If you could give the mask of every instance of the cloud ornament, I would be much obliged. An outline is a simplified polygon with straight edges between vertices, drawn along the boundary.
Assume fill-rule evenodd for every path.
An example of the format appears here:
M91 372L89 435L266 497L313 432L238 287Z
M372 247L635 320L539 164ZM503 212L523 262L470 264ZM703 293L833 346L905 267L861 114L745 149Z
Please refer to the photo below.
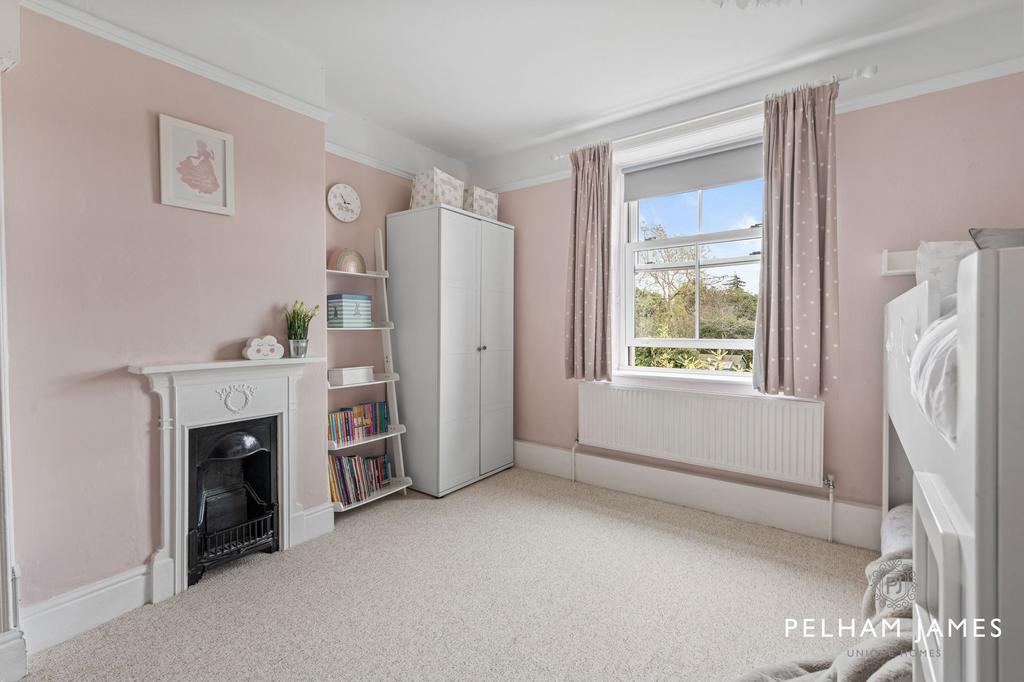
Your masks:
M271 335L267 335L262 337L255 337L248 340L243 351L243 357L250 360L278 359L284 357L284 349L283 345L279 343L275 337Z

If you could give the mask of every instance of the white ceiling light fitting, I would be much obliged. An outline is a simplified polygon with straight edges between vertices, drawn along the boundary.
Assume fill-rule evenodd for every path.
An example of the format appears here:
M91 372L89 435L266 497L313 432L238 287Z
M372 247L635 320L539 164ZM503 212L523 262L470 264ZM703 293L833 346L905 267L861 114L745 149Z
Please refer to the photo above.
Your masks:
M791 0L732 0L739 9L745 9L749 6L753 5L755 7L774 4L779 5L789 5ZM720 7L724 7L728 0L711 0L712 3L717 5Z

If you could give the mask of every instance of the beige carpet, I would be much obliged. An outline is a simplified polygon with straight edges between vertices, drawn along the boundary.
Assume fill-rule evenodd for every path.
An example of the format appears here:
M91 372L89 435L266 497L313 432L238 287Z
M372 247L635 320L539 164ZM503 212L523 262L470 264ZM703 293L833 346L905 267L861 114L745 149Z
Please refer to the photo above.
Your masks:
M664 679L707 682L732 679L758 665L839 651L848 641L785 639L785 617L848 618L858 616L864 566L876 555L736 520L515 469L438 500L415 494L395 497L337 517L334 532L286 552L247 558L208 573L193 589L156 606L147 606L30 658L30 680L157 679L221 680L411 679Z

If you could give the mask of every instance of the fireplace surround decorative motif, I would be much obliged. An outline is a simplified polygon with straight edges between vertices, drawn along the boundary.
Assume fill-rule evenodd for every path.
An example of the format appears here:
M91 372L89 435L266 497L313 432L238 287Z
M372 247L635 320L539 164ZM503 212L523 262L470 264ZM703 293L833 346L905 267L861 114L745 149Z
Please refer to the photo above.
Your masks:
M235 384L227 386L216 388L216 393L224 403L225 408L233 413L237 414L243 411L249 404L256 390L254 386L250 384Z
M147 377L151 391L159 397L161 542L149 561L149 601L158 602L180 592L196 581L205 568L250 552L290 548L294 536L302 540L304 518L292 492L296 434L292 427L298 410L296 384L306 365L324 361L323 357L128 367L130 372ZM204 439L209 427L215 427L206 460L213 458L222 462L201 465L217 473L199 487L197 469L190 461L191 445ZM202 523L198 504L192 518L190 504L193 497L201 503L205 497ZM239 466L262 470L264 475L243 476ZM194 549L195 562L189 562Z

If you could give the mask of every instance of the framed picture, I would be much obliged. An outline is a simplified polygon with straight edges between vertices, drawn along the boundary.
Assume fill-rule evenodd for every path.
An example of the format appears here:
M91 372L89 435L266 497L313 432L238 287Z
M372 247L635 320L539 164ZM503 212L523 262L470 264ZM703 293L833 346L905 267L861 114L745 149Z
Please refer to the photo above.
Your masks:
M162 204L228 215L235 213L234 193L233 135L161 114L159 120L161 193Z

